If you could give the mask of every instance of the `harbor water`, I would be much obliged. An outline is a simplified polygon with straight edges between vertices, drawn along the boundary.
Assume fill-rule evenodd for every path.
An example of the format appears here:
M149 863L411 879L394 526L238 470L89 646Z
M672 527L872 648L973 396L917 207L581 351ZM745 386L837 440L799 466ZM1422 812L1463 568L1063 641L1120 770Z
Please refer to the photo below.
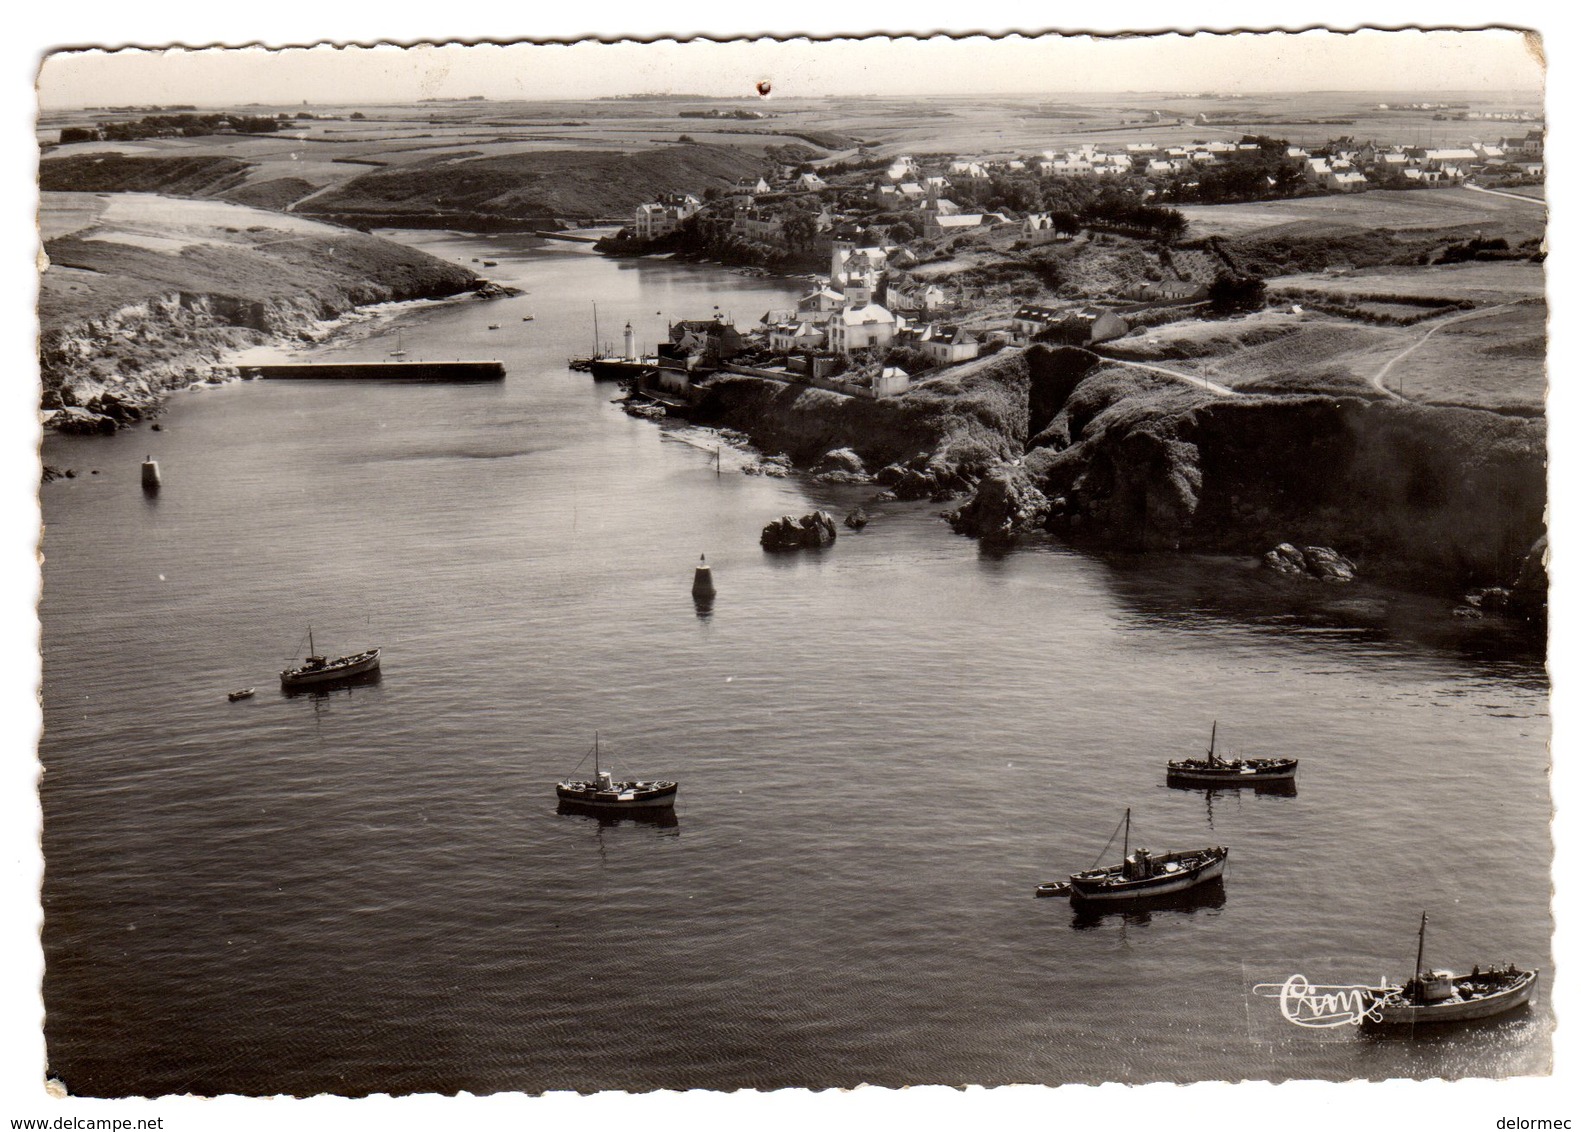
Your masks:
M633 419L565 359L592 347L595 300L603 339L654 342L669 320L727 315L743 325L794 303L800 284L682 263L605 260L582 246L520 238L402 235L451 261L497 260L487 274L526 291L513 299L417 304L355 325L297 360L383 361L400 343L414 360L500 358L504 383L241 382L176 395L160 430L45 441L44 462L78 473L43 486L44 993L50 1071L78 1095L434 1092L1497 1076L1546 1072L1550 1055L1548 696L1539 648L1496 618L1460 620L1446 602L1376 588L1292 583L1236 558L1103 556L1037 537L998 553L949 532L935 503L871 504L874 489L742 474L750 455L700 428ZM1542 966L1534 1007L1443 1034L1392 1040L1254 1026L1251 984L1321 957L1366 956L1358 981L1410 974L1424 909L1430 964ZM1032 889L1092 865L1129 806L1135 846L1231 848L1223 886L1169 907L1085 915ZM577 768L598 732L603 765L621 775L680 781L673 821L605 820L557 812L553 784ZM1166 789L1164 761L1202 753L1216 720L1219 753L1300 758L1295 794ZM309 625L321 653L384 648L382 679L325 695L283 696L276 673L304 651ZM873 521L820 552L765 554L757 534L774 517L861 506ZM704 612L690 592L703 553L718 595ZM143 460L158 461L161 490L141 489Z

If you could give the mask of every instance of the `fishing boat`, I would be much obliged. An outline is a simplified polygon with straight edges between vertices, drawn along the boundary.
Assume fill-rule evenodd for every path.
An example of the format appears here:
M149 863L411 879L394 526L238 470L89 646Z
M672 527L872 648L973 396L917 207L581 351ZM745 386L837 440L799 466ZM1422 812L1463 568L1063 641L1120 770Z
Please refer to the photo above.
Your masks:
M1123 819L1124 837L1121 863L1108 866L1096 867L1070 875L1068 894L1073 902L1111 902L1134 901L1181 892L1221 878L1227 861L1228 849L1222 846L1155 853L1140 847L1133 852L1129 847L1131 812L1128 808Z
M388 356L397 358L406 356L408 352L404 347L403 334L401 328L397 328L397 340L396 349L389 351Z
M254 696L256 692L255 688L250 687L228 693L228 700L234 702L250 698Z
M501 324L488 324L488 330L496 330L501 328Z
M565 780L556 784L556 794L561 803L604 811L650 809L672 807L678 787L675 781L615 781L611 772L602 768L599 761L599 740L596 733L592 752L595 764L595 774L593 780Z
M534 321L535 315L529 314L522 317L521 321L526 322Z
M381 649L375 648L333 659L316 653L311 628L308 629L309 651L302 665L283 670L280 675L282 689L291 690L326 685L364 675L379 670Z
M1528 1004L1540 974L1537 969L1523 970L1513 964L1485 970L1475 966L1471 973L1458 975L1442 970L1424 970L1423 963L1427 915L1424 911L1421 921L1415 974L1401 986L1384 987L1374 992L1374 1002L1363 1021L1374 1026L1417 1025L1467 1021L1491 1017Z
M1299 760L1290 758L1222 759L1216 755L1216 720L1210 738L1210 746L1205 759L1193 758L1169 761L1166 768L1166 778L1169 785L1212 786L1235 786L1294 780Z

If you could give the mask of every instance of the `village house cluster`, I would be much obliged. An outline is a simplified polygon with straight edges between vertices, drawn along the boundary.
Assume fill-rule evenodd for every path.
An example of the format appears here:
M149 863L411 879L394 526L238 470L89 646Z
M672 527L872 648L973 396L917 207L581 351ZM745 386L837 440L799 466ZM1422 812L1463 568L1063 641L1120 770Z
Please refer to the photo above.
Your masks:
M936 239L957 233L1019 223L1031 234L1053 225L1048 214L962 206L951 197L956 185L998 178L1026 179L1065 178L1128 184L1142 200L1188 199L1205 170L1255 158L1268 168L1269 139L1161 144L1145 141L1106 145L1093 143L1031 157L994 160L958 157L924 164L901 155L854 186L848 174L833 185L810 169L784 169L774 185L762 177L745 180L707 201L693 194L668 195L637 207L630 232L637 240L654 240L674 231L693 216L710 233L781 248L816 246L816 254L827 255L829 242L866 213L908 217L914 239ZM1352 192L1375 187L1429 187L1514 177L1540 181L1544 174L1542 129L1532 129L1521 135L1456 147L1381 146L1345 138L1311 149L1287 145L1275 154L1280 172L1288 175L1280 186L1312 192Z
M888 164L823 176L804 167L782 169L773 184L763 176L744 180L721 192L667 194L639 206L624 236L649 243L691 225L706 236L734 238L756 247L821 256L827 265L794 309L766 311L754 328L735 335L726 351L712 340L708 351L721 368L823 386L857 395L884 397L908 389L912 375L885 360L904 349L914 370L968 361L989 349L1038 341L1090 345L1125 335L1135 310L1204 301L1215 265L1201 265L1177 278L1142 283L1115 305L1024 303L1011 318L983 321L937 284L912 282L895 272L919 265L918 248L967 231L1013 227L1015 240L1027 247L1075 234L1081 226L1053 211L965 208L952 198L984 198L959 186L996 179L1076 178L1123 183L1145 202L1169 185L1190 187L1204 170L1249 159L1277 168L1294 193L1343 193L1378 187L1435 187L1496 176L1542 177L1543 133L1535 128L1520 136L1455 148L1382 146L1342 139L1310 150L1265 139L1165 145L1139 141L1106 147L1096 144L1012 159L894 157ZM1179 261L1208 252L1177 250ZM897 215L903 223L901 239L893 238Z
M1424 186L1456 185L1479 176L1494 177L1513 174L1534 180L1544 177L1542 130L1533 130L1521 137L1510 137L1493 144L1476 142L1464 147L1444 148L1386 147L1338 144L1316 154L1297 147L1288 147L1286 156L1303 161L1305 181L1333 191L1348 192L1386 185L1397 178Z

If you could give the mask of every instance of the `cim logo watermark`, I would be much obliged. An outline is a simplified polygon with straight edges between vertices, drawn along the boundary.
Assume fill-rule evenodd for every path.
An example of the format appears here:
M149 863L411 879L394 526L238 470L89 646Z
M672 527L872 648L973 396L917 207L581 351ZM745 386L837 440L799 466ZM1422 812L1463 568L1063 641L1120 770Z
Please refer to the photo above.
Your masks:
M1368 1020L1375 1022L1381 1020L1382 998L1379 991L1387 988L1353 984L1314 984L1304 975L1297 973L1289 976L1281 982L1253 984L1252 995L1277 999L1280 1016L1292 1025L1310 1029L1326 1029L1359 1025Z
M1398 984L1402 967L1410 961L1378 956L1344 956L1308 957L1294 956L1277 967L1243 962L1242 967L1249 1036L1253 1041L1281 1044L1291 1041L1354 1041L1360 1027L1382 1019L1384 993Z

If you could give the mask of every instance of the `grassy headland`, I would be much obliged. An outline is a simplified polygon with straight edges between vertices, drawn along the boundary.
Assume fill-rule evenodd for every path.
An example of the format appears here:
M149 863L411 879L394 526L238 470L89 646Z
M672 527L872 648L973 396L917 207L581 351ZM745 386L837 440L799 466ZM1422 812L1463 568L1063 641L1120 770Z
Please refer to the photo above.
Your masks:
M193 202L140 194L93 195L45 193L41 218L49 266L42 277L40 362L45 406L102 409L114 420L150 407L164 389L202 378L226 351L280 337L307 334L315 323L364 304L457 294L477 289L484 282L465 269L383 239L299 218L216 202ZM95 425L83 414L73 414L79 428Z

